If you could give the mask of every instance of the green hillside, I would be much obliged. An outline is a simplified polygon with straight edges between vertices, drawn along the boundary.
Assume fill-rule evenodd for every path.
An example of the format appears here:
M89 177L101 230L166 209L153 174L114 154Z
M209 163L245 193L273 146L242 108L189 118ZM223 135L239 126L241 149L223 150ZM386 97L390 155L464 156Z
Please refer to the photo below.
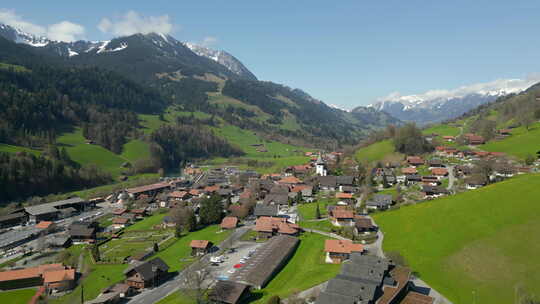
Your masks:
M516 287L525 288L532 294L540 295L540 226L540 205L537 200L540 195L540 175L524 175L476 190L375 215L375 220L385 234L384 243L384 251L399 251L423 279L455 303L472 303L473 291L476 296L476 303L513 303Z
M394 146L391 140L385 140L380 142L377 142L366 147L360 149L356 152L355 157L357 161L362 162L366 162L364 161L371 162L382 161L386 158L393 155L399 155L399 153L395 153Z
M25 152L30 153L35 155L39 155L40 153L40 151L24 147L11 145L0 143L0 152L14 153L19 152Z
M481 146L481 149L494 152L504 152L524 160L529 155L536 155L536 152L540 151L540 123L536 123L530 127L528 131L524 127L520 127L512 129L512 135L502 140L494 141L489 142Z

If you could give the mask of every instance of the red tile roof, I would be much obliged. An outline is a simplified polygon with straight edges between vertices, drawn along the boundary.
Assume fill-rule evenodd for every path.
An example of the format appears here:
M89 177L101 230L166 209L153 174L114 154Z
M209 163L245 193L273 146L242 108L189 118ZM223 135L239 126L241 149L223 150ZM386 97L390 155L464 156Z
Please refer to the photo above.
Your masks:
M39 229L46 229L50 227L52 224L53 226L53 222L49 221L42 221L38 223L35 227Z
M46 283L51 283L65 281L73 281L75 278L75 269L70 268L70 269L55 270L51 271L46 271L43 275L45 284Z
M112 220L113 225L114 224L125 224L129 222L129 220L130 219L121 217L117 217Z
M415 174L419 171L416 168L412 167L406 167L408 168L402 168L401 171L403 174Z
M305 185L295 185L291 190L291 192L296 193L301 192L303 190L311 188L311 186Z
M113 210L113 214L116 215L120 215L124 214L127 210L126 208L119 208L121 209L117 209Z
M283 178L277 183L284 184L299 184L303 182L299 179L293 176L289 176L284 178Z
M336 198L341 199L351 199L353 198L353 194L349 193L345 193L339 192L335 194Z
M229 216L223 218L222 223L221 221L220 227L224 229L229 229L236 228L236 227L238 223L238 218Z
M354 212L349 210L333 210L332 215L335 219L353 219L354 217Z
M325 247L324 251L326 252L335 253L345 253L349 254L353 252L363 252L364 250L363 245L361 244L354 244L352 241L348 240L325 240Z
M433 175L440 176L446 176L448 174L448 170L445 168L432 168L431 171Z
M0 272L0 282L26 279L39 277L43 275L45 272L49 271L58 270L62 270L66 268L61 264L45 264L40 266L23 269L7 271Z
M179 198L181 199L187 196L188 194L188 192L184 191L174 191L170 193L169 192L168 197Z
M435 299L429 296L425 295L415 292L409 292L406 296L401 302L401 304L433 304Z

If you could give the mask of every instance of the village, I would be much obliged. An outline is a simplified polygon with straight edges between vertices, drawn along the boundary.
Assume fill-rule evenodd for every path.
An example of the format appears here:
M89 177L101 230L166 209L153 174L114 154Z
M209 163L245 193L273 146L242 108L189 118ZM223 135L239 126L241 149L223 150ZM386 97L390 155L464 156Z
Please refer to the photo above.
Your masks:
M36 303L44 297L95 304L103 303L154 303L165 297L195 290L195 297L206 297L213 302L233 304L250 302L257 293L265 288L301 249L301 243L318 234L316 255L322 263L331 265L344 264L335 275L295 294L296 300L312 303L336 303L336 299L360 299L361 303L451 303L414 275L414 270L407 267L398 255L382 251L382 233L370 215L460 192L473 190L518 174L537 170L508 159L501 153L481 151L475 147L484 142L480 135L466 134L468 150L452 147L456 137L439 134L425 135L428 142L441 137L445 144L438 145L433 153L405 157L399 160L375 164L364 174L359 174L361 164L346 162L348 175L335 169L345 156L340 152L305 152L311 160L306 164L288 167L279 173L261 175L254 171L225 166L210 168L193 164L187 166L180 177L164 178L159 182L114 192L108 196L85 200L79 197L22 208L0 218L2 228L0 290L38 288L31 302ZM112 267L121 275L102 276L101 280L88 282L88 264ZM94 297L87 299L84 288L97 290ZM500 130L500 136L511 136L511 130ZM88 261L83 261L82 250L88 250ZM79 291L77 299L72 296L76 287Z

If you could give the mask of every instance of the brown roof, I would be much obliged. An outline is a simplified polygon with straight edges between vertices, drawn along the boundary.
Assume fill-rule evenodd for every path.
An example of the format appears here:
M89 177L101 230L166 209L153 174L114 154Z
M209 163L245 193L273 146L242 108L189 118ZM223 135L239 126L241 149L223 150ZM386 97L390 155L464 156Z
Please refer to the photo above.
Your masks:
M210 298L220 303L232 304L236 304L249 286L244 284L239 283L230 281L218 281L210 294Z
M443 139L455 139L455 137L453 136L443 136Z
M340 192L335 194L336 198L341 199L351 199L353 198L353 194L349 193L342 193Z
M183 198L187 196L188 194L188 192L184 191L174 191L170 193L169 192L168 197L177 198Z
M127 209L125 208L119 208L121 209L117 209L113 210L113 214L116 215L121 215L127 211Z
M432 168L431 171L433 175L442 176L444 176L448 174L448 170L445 168Z
M204 188L204 192L210 193L218 191L221 188L217 185L213 185L215 186L208 186Z
M406 167L408 168L402 168L401 171L403 174L416 174L418 172L416 168L412 167Z
M363 252L364 250L363 245L361 244L354 244L352 241L348 240L336 240L332 239L330 240L325 240L325 247L324 251L326 252L335 253L345 253L349 254L353 252Z
M48 221L42 221L38 223L35 227L41 229L46 229L50 227L53 223L54 222Z
M204 249L208 247L210 243L209 241L205 240L192 240L190 244L190 247L193 248L199 248Z
M168 183L164 182L160 183L153 184L127 189L127 192L134 194L150 191L162 189L170 187L170 186Z
M129 222L129 220L130 219L121 217L117 217L112 220L113 225L114 224L125 224Z
M0 282L7 281L26 279L39 277L43 275L46 271L59 270L65 269L62 264L46 264L35 267L23 269L15 270L0 272Z
M408 157L407 158L407 162L413 164L420 164L424 163L424 162L422 158L417 156L410 156Z
M415 292L409 292L406 297L402 300L401 304L433 304L435 299L429 296L425 295Z
M200 194L200 191L196 189L191 189L189 192L189 194L196 196Z
M396 282L396 286L383 286L383 295L379 299L377 304L388 304L393 302L393 301L403 288L405 288L410 278L411 271L408 268L400 266L396 266L390 273L392 277Z
M341 210L337 209L339 210L333 210L332 214L335 219L353 219L354 217L354 212L349 210Z
M134 209L130 211L131 213L136 214L143 214L147 211L144 209Z
M282 179L278 181L278 183L283 184L299 184L303 182L299 179L293 176L287 176L289 177L282 178Z
M224 218L223 219L220 226L224 229L231 229L236 227L238 223L238 218L230 216L228 216Z
M373 223L371 219L367 217L360 217L360 216L355 219L355 226L359 228L364 228L369 229L374 227Z
M293 234L297 233L299 229L300 229L298 225L292 224L287 222L285 218L281 218L262 216L257 219L255 229L253 230L260 232L274 232L274 230L279 233L288 234Z
M50 271L46 271L43 276L44 277L44 281L45 283L49 283L65 281L73 281L75 278L75 269L71 268L69 269L56 270Z
M291 192L296 193L303 191L303 190L311 188L311 186L305 185L295 185L291 190Z

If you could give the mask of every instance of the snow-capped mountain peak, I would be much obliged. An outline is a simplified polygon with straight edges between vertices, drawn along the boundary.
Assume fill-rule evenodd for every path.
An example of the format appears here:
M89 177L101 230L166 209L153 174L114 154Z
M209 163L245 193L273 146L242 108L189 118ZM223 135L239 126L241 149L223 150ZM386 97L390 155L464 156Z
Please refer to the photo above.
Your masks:
M189 42L185 42L184 45L196 54L200 56L208 58L228 68L229 70L238 75L250 75L250 78L256 78L240 61L230 54L224 51L211 49L194 43Z
M430 90L420 94L402 95L398 92L392 93L384 97L378 98L375 103L368 106L377 110L386 112L404 121L414 121L420 124L432 123L454 118L485 103L491 102L502 96L521 92L536 83L540 81L540 77L537 75L522 79L500 79L490 82L469 85L450 90Z

